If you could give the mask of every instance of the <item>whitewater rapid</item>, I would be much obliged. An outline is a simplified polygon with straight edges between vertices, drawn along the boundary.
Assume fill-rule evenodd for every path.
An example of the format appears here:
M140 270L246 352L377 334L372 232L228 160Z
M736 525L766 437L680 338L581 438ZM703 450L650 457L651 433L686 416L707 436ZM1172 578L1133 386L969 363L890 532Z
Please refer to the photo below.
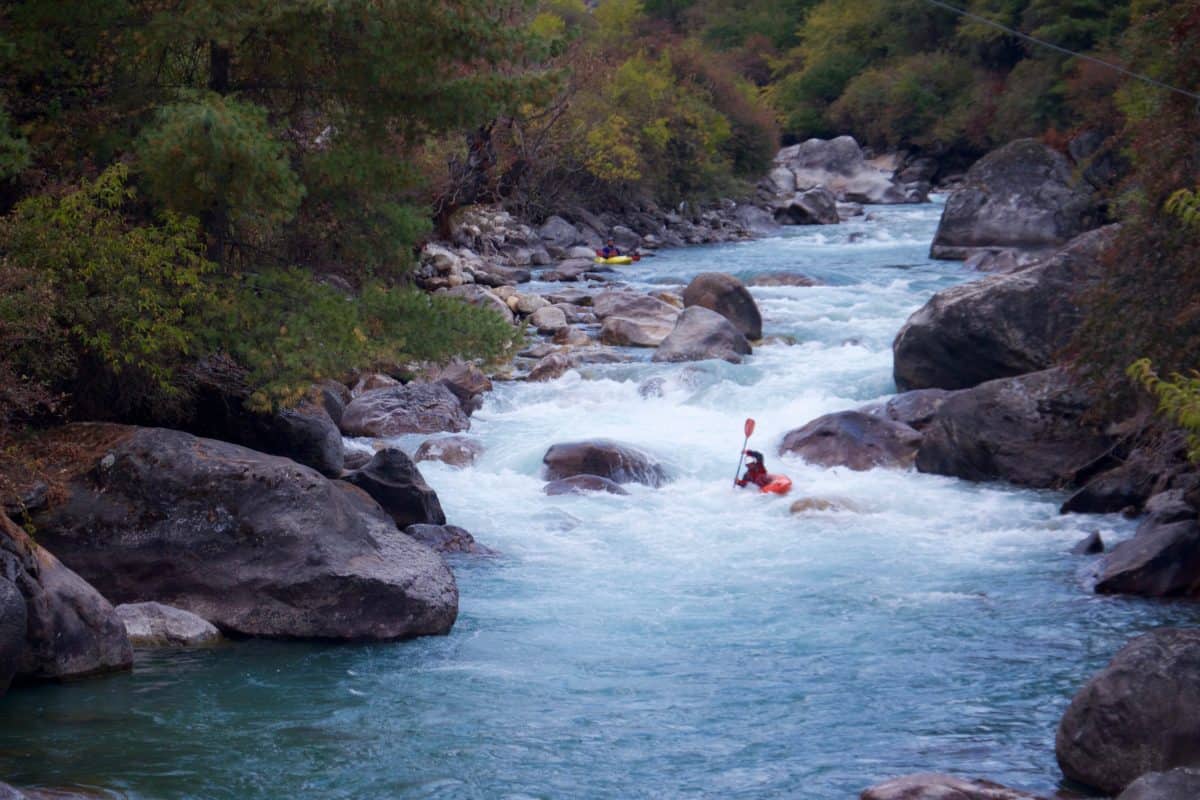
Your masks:
M245 642L187 655L140 653L134 675L13 693L0 704L0 776L14 784L87 784L135 798L777 798L846 800L880 779L915 771L947 771L1050 792L1060 779L1053 757L1054 726L1071 695L1128 638L1154 625L1189 620L1195 614L1181 606L1093 596L1085 588L1090 561L1067 553L1088 532L1099 527L1110 541L1130 534L1130 523L1115 517L1059 516L1060 495L892 470L822 469L775 455L781 436L818 416L891 396L891 341L906 318L937 290L972 278L960 264L927 259L940 205L869 209L869 218L753 242L671 251L622 271L619 279L638 290L680 287L699 271L725 271L745 279L767 272L800 272L821 281L821 286L754 288L768 341L744 364L652 365L648 351L628 351L633 362L579 367L551 383L499 382L472 423L487 451L472 469L421 463L448 516L501 556L452 558L461 593L460 619L450 636L369 647ZM667 465L674 479L659 490L632 484L629 495L545 496L541 457L555 442L608 437L644 448ZM796 484L789 501L731 489L746 417L759 423L751 443ZM849 510L791 515L788 502L801 496L833 500ZM392 441L412 452L423 436Z

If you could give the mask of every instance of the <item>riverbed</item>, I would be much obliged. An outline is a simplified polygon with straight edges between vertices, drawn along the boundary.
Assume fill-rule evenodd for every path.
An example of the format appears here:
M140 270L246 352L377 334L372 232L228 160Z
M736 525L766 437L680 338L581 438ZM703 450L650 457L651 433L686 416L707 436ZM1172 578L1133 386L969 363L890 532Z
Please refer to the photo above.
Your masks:
M487 451L472 469L422 463L450 518L501 555L451 559L462 595L459 621L449 636L370 646L248 641L190 653L139 652L134 673L74 684L17 690L0 701L0 779L18 785L83 785L128 798L778 798L846 800L880 779L916 771L945 771L1050 793L1061 779L1052 754L1055 725L1073 692L1129 638L1155 625L1197 622L1188 605L1093 596L1086 586L1093 559L1069 555L1071 545L1096 528L1111 542L1132 534L1132 523L1115 516L1058 515L1062 496L894 470L823 469L775 456L782 435L824 413L860 406L893 393L891 342L906 318L937 290L974 278L960 264L927 259L940 205L870 208L868 218L751 242L669 251L621 271L619 279L640 290L676 288L701 271L725 271L746 279L768 272L801 272L821 286L754 288L768 339L745 364L653 365L649 351L628 351L631 362L581 367L550 383L500 382L472 423ZM630 495L545 496L539 474L542 456L553 443L594 437L613 438L645 449L666 464L674 479L661 489L630 485ZM731 489L747 417L758 421L751 443L796 484L789 500ZM844 510L791 515L788 502L801 496L831 500ZM421 438L396 441L411 452Z

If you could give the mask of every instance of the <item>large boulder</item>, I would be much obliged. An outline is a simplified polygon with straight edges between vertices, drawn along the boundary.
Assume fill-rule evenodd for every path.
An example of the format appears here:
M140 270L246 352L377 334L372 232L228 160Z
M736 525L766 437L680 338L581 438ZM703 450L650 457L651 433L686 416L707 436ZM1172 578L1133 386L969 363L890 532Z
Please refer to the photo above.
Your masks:
M673 324L680 312L678 308L660 299L650 295L624 291L605 291L593 296L592 307L596 317L602 320L614 316L638 320L657 320Z
M514 315L506 303L493 292L485 287L473 283L459 286L446 290L438 290L472 305L492 311L511 324L515 322Z
M1091 186L1076 177L1070 161L1062 154L1033 139L1016 140L984 157L967 172L964 185L948 198L932 247L934 258L964 259L979 249L1005 247L1027 249L1053 248L1086 231L1096 218L1096 201Z
M675 327L675 322L652 318L635 319L621 316L606 317L600 329L600 342L606 345L636 347L658 347L671 334Z
M222 638L218 629L207 621L192 613L155 602L120 604L114 610L121 619L132 644L139 647L194 647L215 644Z
M557 444L549 448L543 459L545 479L555 481L580 475L591 475L609 479L617 483L640 483L655 487L665 484L668 480L667 471L660 463L647 453L633 446L603 439Z
M858 411L846 411L826 415L786 434L779 450L780 455L789 454L798 455L807 462L827 467L843 466L859 472L879 467L893 467L904 468L912 466L922 439L921 433L906 424Z
M1200 768L1187 768L1181 767L1169 771L1148 773L1140 777L1121 793L1115 800L1195 800L1200 797Z
M905 776L889 780L865 790L859 800L1041 800L1038 796L1005 787L989 781L965 779L943 774L926 773Z
M851 136L842 136L831 140L812 139L781 149L774 160L777 166L787 168L793 173L795 190L801 192L816 187L822 187L830 191L837 200L864 203L896 203L923 202L926 198L925 193L903 185L894 179L894 170L881 169L868 163L860 146ZM773 178L773 185L779 188L788 188L787 179L780 175Z
M762 338L762 317L756 303L748 290L738 279L725 273L708 272L697 275L684 290L682 298L684 307L699 306L713 311L728 319L746 339L755 340Z
M441 383L457 397L464 412L468 415L482 407L484 395L493 390L493 384L490 378L478 367L473 364L457 361L430 371L428 381Z
M1118 794L1145 773L1200 766L1200 630L1162 628L1136 638L1119 651L1106 668L1090 680L1073 698L1059 725L1056 738L1056 757L1066 777L1107 794Z
M364 492L286 459L174 431L116 426L69 425L47 438L74 446L72 461L56 466L66 472L67 500L35 518L41 541L115 603L157 601L193 612L227 632L256 636L363 640L400 638L448 632L457 614L457 589L452 575L436 554L402 535L391 518Z
M1084 420L1092 402L1086 392L1072 385L1069 374L1058 368L1016 377L992 381L950 395L938 409L926 430L915 462L920 472L953 476L974 481L1004 480L1033 488L1062 488L1076 484L1080 472L1104 455L1114 443L1111 435Z
M717 313L701 306L692 306L683 311L669 335L662 340L652 360L658 362L675 362L720 359L733 363L740 363L743 356L752 354L752 348L748 341L729 320Z
M342 432L350 436L391 437L409 433L460 432L470 428L470 421L459 398L443 383L415 383L367 392L354 399L346 408L342 422Z
M558 216L551 216L538 229L539 236L546 245L564 252L574 245L582 240L579 231L569 222Z
M132 649L123 625L108 601L82 578L35 542L4 514L0 514L0 686L0 695L6 690L11 680L64 680L129 669L132 664Z
M421 524L410 525L404 529L404 533L416 541L440 553L467 553L481 555L490 555L496 552L479 544L469 532L460 527L448 525Z
M822 187L817 187L801 192L795 193L791 198L778 203L774 213L774 219L781 224L794 225L827 225L840 223L840 218L837 206L837 199L832 192Z
M927 427L940 407L952 393L948 391L939 389L926 389L905 392L882 402L870 404L857 410L862 412L905 424L919 431Z
M403 451L393 448L387 448L377 452L367 465L344 476L345 481L361 489L377 502L391 517L400 529L415 524L444 525L446 519L437 494L425 481L417 466Z
M1200 525L1193 511L1192 518L1180 520L1160 520L1151 516L1140 525L1134 537L1118 544L1104 559L1095 588L1098 593L1138 595L1156 597L1179 597L1200 598Z
M992 276L938 292L906 322L894 341L894 377L899 391L927 388L962 389L990 380L1050 368L1083 319L1075 298L1081 287L1099 276L1101 255L1113 239L1116 225L1079 236L1056 254L1012 274Z

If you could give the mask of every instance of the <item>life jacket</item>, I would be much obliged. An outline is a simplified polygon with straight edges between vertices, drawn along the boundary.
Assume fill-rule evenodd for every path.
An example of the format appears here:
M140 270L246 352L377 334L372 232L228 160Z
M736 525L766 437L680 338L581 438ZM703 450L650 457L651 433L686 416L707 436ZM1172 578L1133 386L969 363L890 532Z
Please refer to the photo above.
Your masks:
M772 476L767 472L762 464L758 463L754 463L748 467L742 479L738 481L738 485L745 487L749 482L761 487L767 485L772 480Z

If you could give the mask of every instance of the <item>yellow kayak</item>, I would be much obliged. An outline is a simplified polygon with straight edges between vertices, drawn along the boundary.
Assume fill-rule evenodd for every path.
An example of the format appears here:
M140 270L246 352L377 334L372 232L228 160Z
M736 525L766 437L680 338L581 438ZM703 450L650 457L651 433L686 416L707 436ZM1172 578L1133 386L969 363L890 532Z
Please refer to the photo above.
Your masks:
M627 265L633 263L634 259L630 256L622 255L605 258L598 256L594 258L595 263L615 265Z

